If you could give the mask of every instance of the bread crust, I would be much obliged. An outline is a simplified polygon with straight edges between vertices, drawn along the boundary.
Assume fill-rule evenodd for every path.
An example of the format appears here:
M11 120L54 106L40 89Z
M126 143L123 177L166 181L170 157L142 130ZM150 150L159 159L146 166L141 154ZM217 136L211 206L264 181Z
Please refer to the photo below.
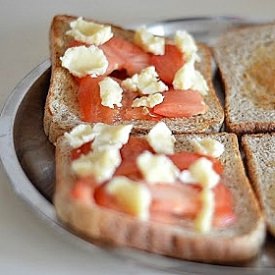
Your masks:
M89 205L73 200L69 194L73 183L73 177L71 173L69 155L70 148L64 136L58 139L56 149L56 189L54 197L54 202L59 219L81 236L93 242L95 240L117 246L136 248L155 253L189 260L216 263L232 263L247 260L256 255L262 246L265 236L265 225L256 199L245 174L238 148L238 141L234 134L219 133L210 135L225 144L225 152L221 158L225 168L224 181L232 194L234 202L234 210L237 216L237 221L232 225L224 229L214 229L211 233L201 234L193 230L191 225L183 221L176 225L171 225L150 221L141 221L129 215L101 207L93 202ZM176 151L192 151L190 140L194 135L177 135Z
M65 34L69 27L69 22L76 19L76 17L64 15L59 15L54 17L51 25L50 34L50 47L52 66L52 71L49 92L46 101L44 119L44 130L50 141L55 144L56 139L66 131L68 131L81 122L79 111L79 106L77 100L77 85L68 71L61 66L60 58L64 53L71 38ZM176 118L174 119L168 118L162 119L174 133L187 133L218 132L222 125L224 118L223 109L216 95L212 82L212 51L204 44L199 44L199 51L202 61L197 67L205 77L209 87L208 95L204 97L205 103L209 106L209 110L205 114L194 116L190 118ZM135 131L141 133L147 132L156 123L151 121L137 120L132 121L121 121L120 124L126 124L130 123L134 124ZM134 32L129 30L125 30L119 27L112 25L113 32L129 40L133 39Z
M268 134L260 134L244 135L242 138L242 145L244 150L246 161L248 173L254 188L256 192L262 208L264 212L268 230L275 236L275 203L274 205L275 197L275 187L274 178L275 174L274 170L275 164L275 133L270 133Z
M273 85L275 68L275 58L274 54L275 46L275 24L269 24L255 25L238 29L234 29L221 35L214 47L214 55L218 64L224 86L225 96L225 122L227 130L238 134L266 132L275 130L275 119L274 102L275 85Z

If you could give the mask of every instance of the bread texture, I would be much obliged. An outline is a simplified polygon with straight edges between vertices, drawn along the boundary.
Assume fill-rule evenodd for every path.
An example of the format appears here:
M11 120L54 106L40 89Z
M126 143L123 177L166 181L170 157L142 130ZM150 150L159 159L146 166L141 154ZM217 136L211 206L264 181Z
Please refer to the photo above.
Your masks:
M220 229L213 228L211 232L203 234L195 231L191 224L181 219L177 225L172 225L150 221L142 221L129 215L101 207L94 203L88 206L71 198L70 193L73 183L73 176L70 169L70 160L69 156L70 146L64 137L58 138L56 149L56 189L54 197L54 202L59 219L81 236L93 242L98 241L117 246L135 248L155 253L189 260L216 263L230 263L242 261L249 259L258 253L263 243L265 236L265 224L256 199L246 176L238 148L238 140L234 134L221 133L209 135L225 144L225 151L220 158L224 166L224 183L231 191L234 202L234 211L237 217L236 222L226 228ZM195 135L189 134L176 135L176 151L193 151L190 141ZM205 135L196 135L201 137Z
M78 86L74 79L68 71L61 66L60 58L64 53L68 45L72 38L64 33L69 29L69 23L77 17L62 15L58 15L53 19L50 31L50 47L52 67L52 71L49 91L46 102L44 120L44 130L50 141L54 144L58 137L75 126L82 122L80 117L79 106L77 98ZM199 44L199 54L202 60L196 67L203 75L208 83L209 89L208 95L204 96L204 100L209 108L205 114L194 116L190 118L176 118L174 119L168 118L162 119L174 133L213 132L217 132L221 128L224 118L224 113L218 98L217 97L212 82L212 70L211 68L212 54L209 48L204 44ZM129 123L134 124L135 130L141 133L147 132L156 123L152 121L134 120ZM123 37L129 40L133 39L134 31L126 30L116 26L112 26L112 30L115 34ZM119 124L128 124L129 121L120 121Z
M243 148L244 148L249 176L256 191L260 202L263 209L268 229L275 236L275 170L275 134L273 133L271 134L261 134L247 135L243 136L242 141Z
M217 43L214 48L215 55L224 85L225 93L225 120L227 129L238 134L249 133L266 132L275 130L275 82L274 78L275 70L275 23L271 24L259 25L239 29L235 29L224 34L219 38Z

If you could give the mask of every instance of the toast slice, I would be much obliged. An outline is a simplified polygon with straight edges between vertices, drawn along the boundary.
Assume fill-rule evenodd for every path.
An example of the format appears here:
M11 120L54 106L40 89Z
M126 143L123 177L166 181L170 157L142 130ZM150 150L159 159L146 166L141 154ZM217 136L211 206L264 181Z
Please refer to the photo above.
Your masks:
M175 225L167 224L149 220L143 221L127 214L101 207L96 202L89 205L73 200L70 192L73 185L73 177L70 167L70 146L66 138L62 137L58 139L56 147L56 189L54 197L54 202L59 219L76 233L92 242L97 241L117 246L135 248L155 253L189 260L216 263L229 263L246 260L256 255L260 249L265 237L265 225L256 199L246 176L238 148L238 140L234 134L221 133L208 135L224 144L225 150L220 159L224 166L224 182L231 192L233 197L236 221L228 227L221 229L213 228L209 233L199 233L189 226L185 226L185 222ZM176 136L177 141L175 145L175 151L194 151L190 140L195 137L205 137L206 135L181 134Z
M58 15L53 19L50 31L50 47L52 67L52 71L49 92L46 100L44 122L44 129L46 134L51 142L55 143L56 139L65 132L82 122L80 116L77 95L78 85L69 72L61 66L60 58L64 53L72 38L64 33L69 29L69 23L77 18L76 17L63 15ZM202 60L198 65L197 69L202 73L206 80L209 88L208 95L204 96L204 100L209 108L206 114L194 116L190 118L176 118L174 119L168 118L162 119L174 133L193 132L207 132L218 131L221 127L224 117L223 110L215 92L212 82L212 76L211 63L212 57L210 49L205 44L199 44L199 55ZM141 120L134 120L130 122L134 125L137 132L147 132L156 122ZM112 26L112 31L117 35L129 40L133 39L134 31L126 30L116 26ZM130 121L121 121L122 124L128 124Z
M225 91L225 120L227 129L238 134L247 133L267 132L275 130L275 113L274 109L275 103L275 83L274 79L275 69L275 24L266 24L264 25L258 25L230 31L221 36L214 48L215 55L224 85Z
M262 208L264 212L267 225L270 232L275 236L275 184L274 180L275 176L275 134L273 133L271 134L261 134L247 135L243 136L242 141L243 148L244 148L249 176L254 186L261 204Z

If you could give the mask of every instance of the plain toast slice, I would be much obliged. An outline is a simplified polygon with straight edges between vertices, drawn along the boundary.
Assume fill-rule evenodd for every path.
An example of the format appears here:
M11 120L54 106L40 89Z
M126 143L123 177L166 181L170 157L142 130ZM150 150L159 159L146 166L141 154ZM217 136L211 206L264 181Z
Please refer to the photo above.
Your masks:
M256 191L265 215L267 226L270 232L275 236L275 134L273 133L271 134L261 134L247 135L243 136L242 141L243 148L244 148L249 176L254 186Z
M61 66L60 58L64 53L72 39L71 37L65 34L69 27L69 23L77 18L76 17L64 15L56 15L52 22L50 32L50 47L52 67L52 71L50 85L45 107L44 128L46 134L51 142L55 143L56 139L65 132L82 122L80 117L78 100L77 99L78 85L70 73ZM211 66L212 58L212 54L209 48L204 44L199 44L199 55L202 60L198 65L197 69L202 73L206 80L209 87L208 95L204 96L204 101L209 106L208 110L205 114L194 116L190 118L176 118L174 119L168 118L162 119L174 133L195 132L217 132L221 128L224 118L223 110L215 92L212 82L212 71ZM152 121L135 120L131 121L121 121L120 124L126 124L130 123L134 124L136 131L146 133L156 123ZM116 26L112 26L112 30L115 34L129 40L133 40L134 31L126 30Z
M224 85L225 93L225 120L227 129L238 134L264 132L275 130L275 77L275 24L267 24L265 25L259 25L239 29L235 29L224 34L222 34L214 48L215 55Z
M223 182L231 191L234 203L234 211L236 215L236 222L226 228L220 229L213 228L209 233L202 234L195 231L192 226L185 226L184 222L174 225L150 221L142 221L129 215L98 206L95 202L88 206L71 198L70 191L73 185L73 177L70 167L70 147L68 141L63 137L58 139L56 147L56 189L54 197L54 202L59 219L81 236L89 240L102 242L117 246L135 248L159 254L190 260L217 263L229 263L246 260L256 255L260 250L265 237L265 224L256 199L246 176L239 151L238 142L236 135L224 133L207 135L223 143L226 148L220 159L224 166ZM181 134L176 136L177 141L175 147L176 151L194 151L190 140L195 137L205 137L206 135Z

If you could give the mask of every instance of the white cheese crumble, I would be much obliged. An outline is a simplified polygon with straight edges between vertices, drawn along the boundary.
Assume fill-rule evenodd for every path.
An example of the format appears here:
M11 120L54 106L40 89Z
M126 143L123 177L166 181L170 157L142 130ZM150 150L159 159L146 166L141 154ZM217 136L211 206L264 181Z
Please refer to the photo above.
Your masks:
M102 105L113 109L115 104L117 107L121 107L122 106L121 102L122 100L122 96L123 90L120 86L117 81L116 81L110 77L106 77L106 78L99 82L100 90L101 103Z
M116 200L121 207L127 212L143 220L147 220L149 217L149 213L151 201L151 193L146 185L131 180L126 177L121 176L119 177L115 177L106 185L106 189L109 194L115 196Z
M175 137L174 136L171 131L164 122L158 122L149 132L147 136L147 140L150 145L154 150L156 153L163 154L173 154L174 152L174 145L176 141Z
M161 37L155 36L151 33L144 27L140 27L142 28L137 29L135 33L134 40L135 44L137 44L139 46L146 52L152 53L156 55L164 55L165 51L165 41L164 37Z
M159 78L154 66L150 66L142 70L140 74L135 74L130 78L125 79L121 84L123 88L124 88L130 91L137 92L138 92L144 95L153 94L159 92L163 92L167 90L168 90L168 88Z
M179 174L179 170L178 169L170 159L164 155L153 155L150 151L146 151L144 152L138 156L137 161L137 165L142 174L147 182L151 184L164 183L170 183L170 184L175 182Z
M97 47L93 45L89 47L84 46L74 47L68 48L65 53L63 57L60 57L62 67L67 68L72 75L79 77L83 77L87 75L91 75L91 77L96 77L105 73L108 67L108 61L103 51Z
M160 93L154 93L156 94L151 94L147 96L145 96L139 97L134 99L132 104L131 107L145 107L152 108L157 105L163 102L164 96Z
M84 20L82 19L84 18L80 17L78 19L71 22L70 25L71 29L66 32L67 35L72 36L75 40L83 42L89 44L93 44L97 46L104 44L106 42L113 37L111 26L108 26L89 21Z
M220 142L214 139L207 137L207 138L200 139L202 138L191 139L193 140L191 141L194 148L195 152L206 155L216 158L220 157L223 154L224 150L224 145Z

